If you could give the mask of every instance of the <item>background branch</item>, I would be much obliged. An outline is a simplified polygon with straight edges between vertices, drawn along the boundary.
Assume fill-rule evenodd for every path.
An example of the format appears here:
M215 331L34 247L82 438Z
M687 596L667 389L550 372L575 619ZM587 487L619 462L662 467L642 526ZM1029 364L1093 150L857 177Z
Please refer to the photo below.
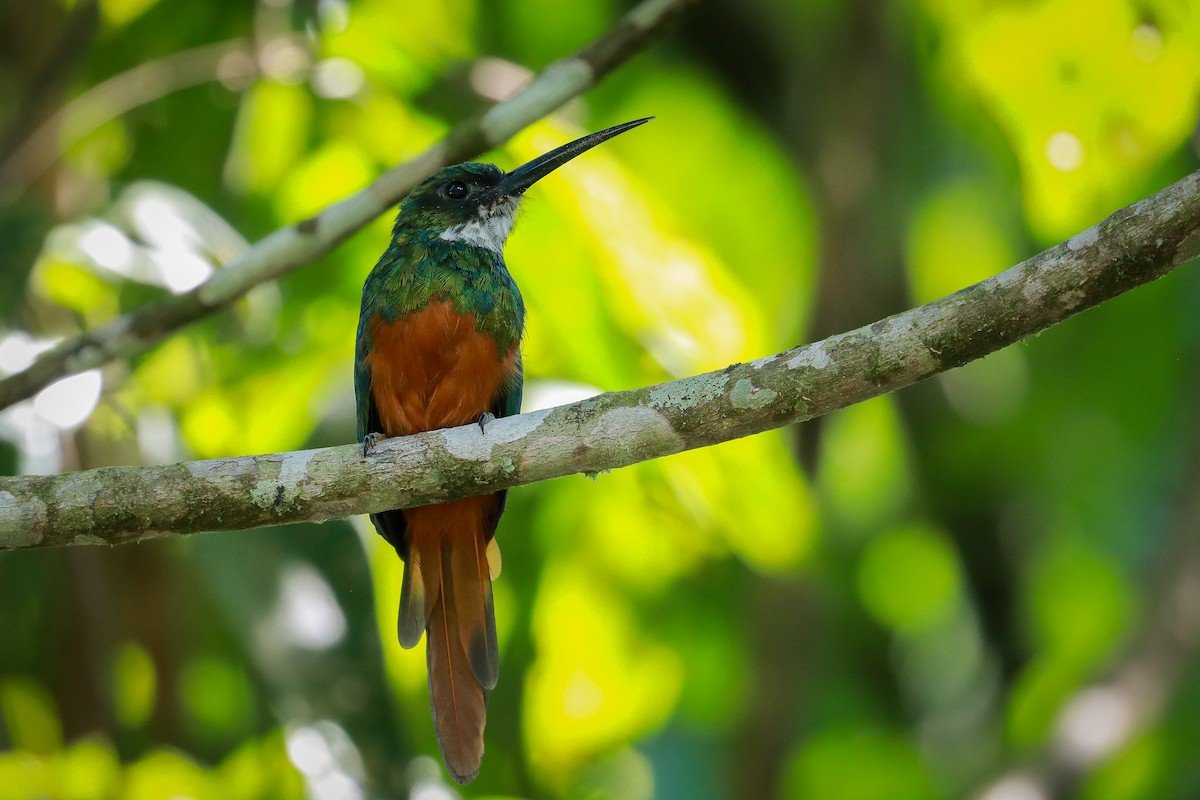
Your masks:
M23 476L0 480L0 549L90 543L116 543L153 536L331 518L440 501L576 473L606 470L779 427L895 390L986 355L1166 273L1196 255L1200 247L1200 173L1194 173L1153 196L1118 211L1103 222L994 277L936 301L858 329L756 361L655 386L601 395L575 404L498 420L482 435L475 425L389 440L365 460L358 445L150 467L118 467L48 476Z
M6 192L20 194L55 164L65 152L106 123L138 107L168 94L215 80L221 63L230 55L243 54L247 65L246 79L254 73L254 64L248 40L237 40L200 46L140 65L100 83L64 106L43 123L6 158L0 160L0 185Z
M46 54L39 69L33 76L8 120L8 124L0 135L0 184L6 183L5 175L15 156L22 153L21 144L33 129L35 137L43 131L38 126L49 100L57 101L58 96L88 52L90 43L99 27L99 0L86 0L71 8L53 50ZM52 147L56 142L53 127L50 131L49 143ZM57 113L53 119L61 118Z
M511 136L583 91L647 45L673 18L698 0L645 0L602 36L573 57L551 64L514 97L458 124L444 140L413 159L385 172L373 184L304 221L271 233L195 289L144 307L99 329L61 343L23 371L0 380L0 409L29 397L56 379L97 367L117 358L129 358L145 351L172 332L232 303L258 284L272 280L317 259L399 201L421 179L445 165L472 158L507 141Z

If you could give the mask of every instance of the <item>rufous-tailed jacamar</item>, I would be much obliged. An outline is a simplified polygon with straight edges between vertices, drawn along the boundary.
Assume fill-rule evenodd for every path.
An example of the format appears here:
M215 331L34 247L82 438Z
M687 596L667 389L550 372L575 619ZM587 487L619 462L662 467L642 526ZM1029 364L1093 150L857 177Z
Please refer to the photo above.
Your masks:
M523 378L520 349L525 313L521 294L506 267L502 251L524 192L540 178L597 144L647 121L643 118L597 132L555 149L507 174L491 164L464 163L442 169L421 183L401 202L390 244L364 283L354 371L358 435L367 454L377 438L487 421L520 412ZM490 582L499 573L499 552L493 537L506 500L504 490L495 494L370 515L375 527L405 561L397 627L400 645L411 649L427 631L427 659L434 726L445 763L456 780L465 784L477 775L482 757L487 696L498 680L498 651Z

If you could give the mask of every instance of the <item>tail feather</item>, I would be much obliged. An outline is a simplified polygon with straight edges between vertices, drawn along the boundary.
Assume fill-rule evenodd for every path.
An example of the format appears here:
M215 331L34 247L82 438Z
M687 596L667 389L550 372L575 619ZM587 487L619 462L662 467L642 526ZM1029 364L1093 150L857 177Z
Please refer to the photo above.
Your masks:
M429 619L424 572L417 552L413 551L404 563L404 568L398 618L398 639L401 646L406 649L411 649L417 645L426 628Z
M443 585L430 613L427 659L431 693L431 707L438 743L444 760L453 778L460 783L468 783L478 775L484 748L483 739L488 693L476 679L466 659L456 629L459 622L448 587ZM447 573L444 569L441 576L444 582Z
M498 682L499 674L498 640L496 628L491 582L486 576L483 584L485 611L485 638L486 670L481 671L473 659L472 666L475 675L487 690L494 689Z
M483 753L488 691L497 684L499 662L487 547L493 521L483 497L407 511L412 544L409 558L405 563L398 628L401 644L406 647L419 641L422 628L428 631L427 659L435 730L443 758L454 779L463 784L476 778Z
M463 543L450 549L446 573L453 578L448 581L459 620L458 629L463 650L479 683L487 689L495 688L498 678L498 648L494 617L490 575L485 546L480 537L472 537L471 544Z

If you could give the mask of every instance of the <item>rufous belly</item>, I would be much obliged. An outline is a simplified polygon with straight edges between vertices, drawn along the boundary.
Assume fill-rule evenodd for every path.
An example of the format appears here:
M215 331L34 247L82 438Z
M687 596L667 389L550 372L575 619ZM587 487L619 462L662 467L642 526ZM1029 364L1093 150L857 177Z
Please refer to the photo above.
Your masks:
M474 422L491 410L505 381L515 368L516 345L502 355L493 336L477 330L474 315L458 313L449 300L435 300L422 310L388 323L378 316L370 323L373 346L365 361L371 374L372 398L385 435L396 436Z

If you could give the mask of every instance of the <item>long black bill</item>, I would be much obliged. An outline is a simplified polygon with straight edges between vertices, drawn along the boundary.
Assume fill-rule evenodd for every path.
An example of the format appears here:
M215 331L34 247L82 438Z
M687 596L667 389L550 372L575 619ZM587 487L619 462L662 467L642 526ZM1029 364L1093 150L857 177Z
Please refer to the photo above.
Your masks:
M651 120L652 116L617 125L585 136L557 148L515 169L503 178L497 189L502 195L519 195L546 175L582 153L611 138Z

